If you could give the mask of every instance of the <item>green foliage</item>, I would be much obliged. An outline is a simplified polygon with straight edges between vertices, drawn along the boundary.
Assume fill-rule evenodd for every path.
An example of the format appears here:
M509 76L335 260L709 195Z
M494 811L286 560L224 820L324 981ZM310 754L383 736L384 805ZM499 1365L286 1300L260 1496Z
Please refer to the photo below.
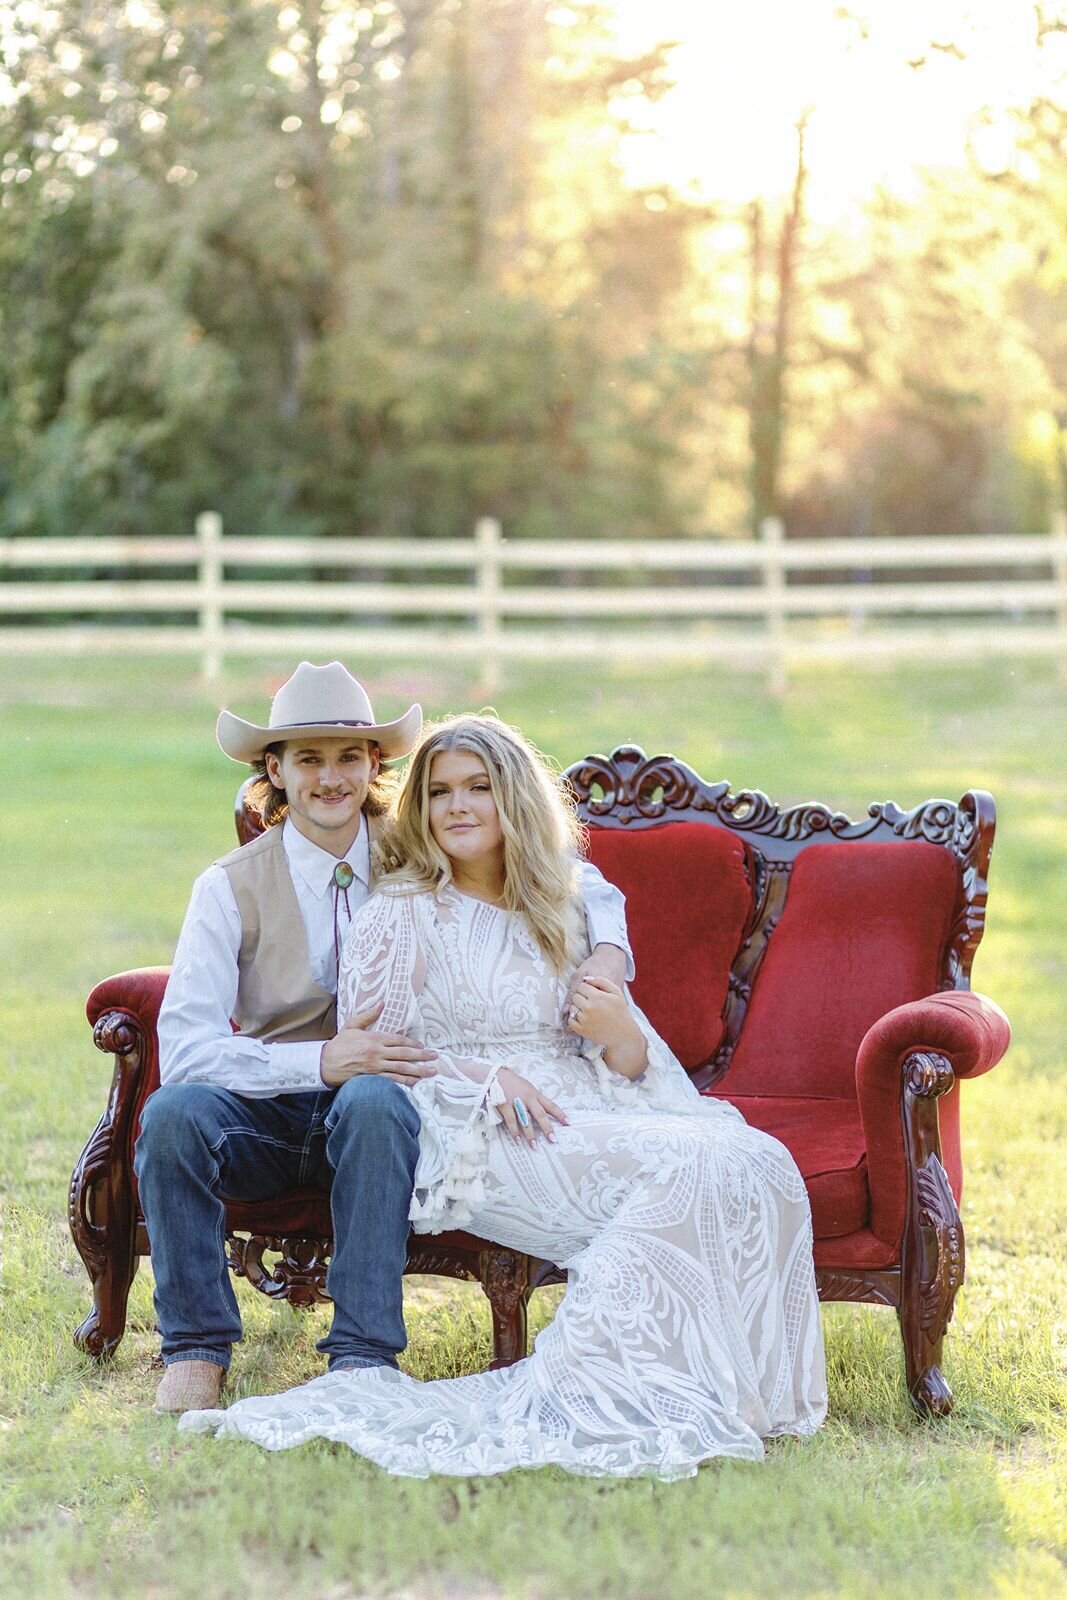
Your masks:
M351 7L329 0L276 8L245 0L224 13L199 3L124 11L81 2L54 6L8 67L17 98L0 116L6 243L0 249L0 459L13 463L0 487L0 529L185 533L196 511L211 503L238 529L453 534L486 510L507 517L513 530L590 532L612 523L649 533L678 514L670 478L678 447L648 401L670 376L645 358L649 337L673 343L665 323L684 276L689 225L685 212L653 213L619 179L601 97L620 81L657 93L662 59L617 60L595 4L557 12L508 0ZM590 132L598 134L572 177L548 153ZM645 368L631 400L632 363Z
M231 843L230 807L238 771L212 744L218 699L251 714L289 663L278 659L235 666L218 691L204 689L179 662L13 662L0 688L11 774L0 830L6 873L0 944L5 979L0 1076L0 1178L4 1231L0 1337L0 1593L77 1600L194 1600L268 1594L310 1600L384 1596L591 1600L781 1596L912 1597L918 1583L953 1600L1045 1600L1061 1593L1067 1524L1062 1330L1067 1312L1067 1116L1060 999L1067 983L1067 870L1061 845L1067 786L1051 756L1067 739L1063 694L1053 669L901 670L886 678L812 670L775 699L756 680L697 665L667 670L604 666L583 682L564 664L508 676L495 703L562 763L625 740L674 751L708 776L762 787L783 803L820 797L858 816L873 797L906 803L986 785L1001 804L987 932L974 982L1006 1006L1016 1033L1009 1057L990 1075L962 1087L968 1277L945 1348L958 1406L947 1424L920 1424L905 1403L896 1319L882 1307L826 1307L831 1419L815 1439L772 1444L765 1465L718 1462L683 1484L606 1483L545 1471L481 1481L395 1479L325 1442L272 1456L243 1444L183 1436L149 1409L156 1381L149 1268L133 1284L131 1328L110 1368L95 1368L69 1342L90 1298L62 1213L68 1173L105 1100L108 1064L91 1049L82 997L106 972L168 960L193 875ZM489 1346L487 1313L475 1287L422 1279L409 1284L409 1370L428 1378L484 1366ZM235 1354L232 1393L281 1388L320 1370L313 1347L326 1315L275 1307L238 1285L247 1336ZM461 667L394 665L375 675L375 703L386 712L417 697L438 712L482 703L484 692ZM552 1290L533 1298L538 1319L552 1315Z
M625 182L624 141L669 86L669 46L629 60L620 53L602 0L369 0L293 0L293 4L60 0L47 7L2 7L6 43L0 85L0 533L187 533L197 511L213 505L238 532L455 534L489 512L520 536L737 532L775 510L798 532L931 534L1040 527L1067 498L1062 147L1065 111L1051 98L1020 108L1017 167L929 177L906 202L872 193L861 226L828 225L807 214L803 158L792 197L766 193L741 204Z

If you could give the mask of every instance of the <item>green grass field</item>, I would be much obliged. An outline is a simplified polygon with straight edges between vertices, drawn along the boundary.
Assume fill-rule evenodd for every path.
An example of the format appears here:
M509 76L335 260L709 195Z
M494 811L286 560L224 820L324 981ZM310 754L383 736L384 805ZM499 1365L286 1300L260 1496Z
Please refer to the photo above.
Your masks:
M238 771L213 745L213 717L220 702L251 715L291 662L243 664L207 690L184 662L4 662L0 666L0 711L12 782L2 810L2 1098L3 1290L0 1319L0 1594L12 1596L334 1600L384 1595L702 1600L709 1596L1052 1596L1067 1593L1067 1469L1063 1332L1067 1313L1067 1084L1062 1037L1067 974L1067 699L1050 666L871 674L810 671L773 699L755 677L724 678L703 667L642 670L511 669L493 702L563 763L627 740L682 756L706 776L763 788L781 802L818 798L858 816L872 799L914 803L984 785L1001 807L988 926L973 982L1004 1005L1016 1030L1011 1054L993 1074L963 1088L968 1276L945 1351L958 1408L946 1424L920 1424L905 1404L895 1317L875 1307L826 1308L831 1417L815 1440L774 1444L764 1465L716 1463L680 1485L583 1481L549 1470L481 1482L396 1480L325 1442L273 1457L250 1445L177 1435L173 1421L155 1415L150 1271L142 1269L132 1294L132 1329L108 1369L76 1353L69 1335L89 1305L88 1283L66 1229L63 1202L71 1168L104 1103L110 1062L93 1050L82 1007L87 990L108 972L169 960L192 877L232 843L231 806ZM410 1280L408 1369L422 1376L474 1369L488 1359L488 1324L477 1289ZM314 1374L325 1314L276 1309L241 1289L247 1336L235 1355L230 1394L281 1387ZM379 714L395 715L414 697L437 712L478 707L486 696L464 668L391 666L372 674Z

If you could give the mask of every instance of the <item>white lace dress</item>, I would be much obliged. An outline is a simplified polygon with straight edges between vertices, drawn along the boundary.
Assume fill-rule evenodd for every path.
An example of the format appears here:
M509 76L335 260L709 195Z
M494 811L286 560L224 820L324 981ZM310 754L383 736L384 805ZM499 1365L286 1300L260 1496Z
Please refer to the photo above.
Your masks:
M749 1127L732 1107L699 1097L671 1052L636 1012L648 1040L649 1066L636 1083L621 1078L560 1025L567 984L548 965L521 917L448 889L439 896L378 891L352 921L342 965L338 1010L347 1015L384 1000L380 1030L407 1033L438 1052L438 1076L412 1090L423 1122L411 1220L420 1233L460 1227L568 1269L566 1296L528 1358L505 1370L423 1383L386 1367L328 1374L280 1395L242 1400L225 1411L187 1412L180 1427L248 1438L270 1449L289 1448L316 1436L342 1442L394 1473L476 1475L553 1464L581 1474L680 1478L714 1455L760 1459L767 1436L813 1433L826 1415L825 1371L807 1194L792 1158L778 1141ZM565 1110L569 1123L532 1148L510 1139L495 1109L497 1071L510 1064Z

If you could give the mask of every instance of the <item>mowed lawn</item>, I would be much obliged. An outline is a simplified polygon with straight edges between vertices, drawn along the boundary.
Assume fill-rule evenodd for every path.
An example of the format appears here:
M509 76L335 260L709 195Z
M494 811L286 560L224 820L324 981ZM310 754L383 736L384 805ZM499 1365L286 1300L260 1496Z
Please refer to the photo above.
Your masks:
M150 1270L143 1268L133 1289L132 1326L111 1367L98 1368L73 1349L70 1334L89 1306L88 1282L68 1235L63 1207L70 1170L104 1103L110 1062L93 1049L82 1006L92 984L117 969L168 961L193 876L232 843L231 806L239 770L216 750L212 728L219 703L256 715L291 661L241 663L207 689L185 661L49 662L0 660L0 703L8 777L1 811L3 1296L0 1302L0 1593L6 1596L338 1600L382 1595L703 1600L709 1596L1053 1596L1067 1592L1063 1325L1067 1311L1067 1097L1063 1042L1067 977L1067 695L1052 666L800 672L778 699L754 676L729 677L706 668L509 668L492 700L562 763L625 741L680 755L707 777L762 788L783 803L817 798L859 816L870 800L918 801L987 786L1000 802L988 925L973 982L1005 1006L1016 1032L1007 1060L963 1091L968 1275L945 1351L958 1408L946 1424L922 1425L905 1405L895 1316L880 1307L826 1308L831 1418L813 1441L774 1443L765 1464L714 1463L678 1485L574 1479L552 1470L477 1482L396 1480L325 1442L272 1457L250 1445L177 1435L173 1421L155 1415ZM477 1290L436 1280L410 1283L408 1370L424 1376L474 1369L488 1359L487 1319ZM326 1318L272 1307L241 1288L247 1337L236 1353L230 1394L280 1388L320 1370L313 1347ZM373 683L379 715L396 715L415 697L437 712L479 707L487 696L466 667L350 663Z

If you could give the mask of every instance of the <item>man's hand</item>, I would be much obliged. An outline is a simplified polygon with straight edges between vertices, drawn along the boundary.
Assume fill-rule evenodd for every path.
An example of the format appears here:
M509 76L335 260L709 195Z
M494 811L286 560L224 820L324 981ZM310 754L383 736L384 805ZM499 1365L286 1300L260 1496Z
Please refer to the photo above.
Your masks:
M584 978L604 978L617 987L622 988L626 980L626 953L613 944L599 943L588 958L576 970L572 977L565 1008L565 1021L573 1020L574 997L578 986Z
M335 1088L356 1075L375 1074L382 1075L406 1087L412 1087L424 1078L434 1076L437 1070L430 1064L436 1059L436 1053L414 1043L405 1035L381 1034L370 1031L384 1007L380 1004L348 1019L335 1037L324 1044L320 1057L320 1075L327 1086Z

